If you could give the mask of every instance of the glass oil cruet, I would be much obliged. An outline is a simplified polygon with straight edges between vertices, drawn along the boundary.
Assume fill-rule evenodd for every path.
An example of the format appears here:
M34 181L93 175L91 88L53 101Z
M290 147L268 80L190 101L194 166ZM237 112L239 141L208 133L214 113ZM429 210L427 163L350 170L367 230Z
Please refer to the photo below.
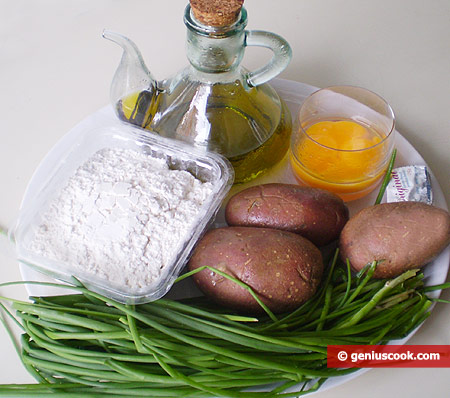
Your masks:
M157 82L148 70L136 45L129 39L117 33L106 31L102 35L121 46L123 50L122 58L111 85L111 100L119 118L161 135L185 141L196 146L221 153L229 159L235 170L235 183L250 181L279 162L288 150L291 130L291 116L288 109L272 87L267 82L284 70L291 58L291 49L287 42L278 35L263 31L246 31L247 13L242 5L244 0L191 0L185 11L184 22L187 28L187 55L190 65L172 78ZM273 50L273 56L269 63L255 71L249 72L240 65L246 46L262 46Z

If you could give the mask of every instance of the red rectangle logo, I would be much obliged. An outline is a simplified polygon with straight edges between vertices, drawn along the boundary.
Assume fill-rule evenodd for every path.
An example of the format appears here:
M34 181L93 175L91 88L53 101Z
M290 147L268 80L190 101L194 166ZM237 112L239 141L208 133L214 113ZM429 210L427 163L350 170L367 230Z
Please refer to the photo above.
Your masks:
M379 367L428 368L437 368L450 367L450 345L329 345L327 348L327 367L332 368L375 368Z

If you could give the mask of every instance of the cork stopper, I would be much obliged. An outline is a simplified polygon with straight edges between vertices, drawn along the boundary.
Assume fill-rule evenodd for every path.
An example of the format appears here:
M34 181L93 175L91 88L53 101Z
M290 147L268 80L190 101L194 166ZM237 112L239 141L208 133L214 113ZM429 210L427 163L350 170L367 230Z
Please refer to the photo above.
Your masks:
M195 18L201 23L208 26L220 27L233 24L237 19L241 10L244 0L190 0L191 9Z

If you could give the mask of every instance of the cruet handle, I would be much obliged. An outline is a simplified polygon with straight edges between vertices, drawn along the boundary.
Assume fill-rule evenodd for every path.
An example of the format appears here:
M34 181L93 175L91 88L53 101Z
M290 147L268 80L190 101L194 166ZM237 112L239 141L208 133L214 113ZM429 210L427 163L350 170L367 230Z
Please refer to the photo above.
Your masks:
M250 31L245 31L246 35L245 46L259 46L269 48L274 53L271 59L267 64L252 72L247 73L246 79L249 86L258 86L274 78L286 68L290 61L292 56L292 51L290 46L287 41L280 36L270 32L255 30Z

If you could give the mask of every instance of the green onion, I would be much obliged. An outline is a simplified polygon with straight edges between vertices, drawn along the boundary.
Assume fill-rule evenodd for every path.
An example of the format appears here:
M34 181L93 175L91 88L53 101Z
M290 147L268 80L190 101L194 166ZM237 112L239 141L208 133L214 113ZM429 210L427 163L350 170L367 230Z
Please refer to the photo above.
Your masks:
M0 309L5 316L10 318L24 331L17 350L26 368L36 379L39 384L17 385L0 385L0 397L155 397L238 397L247 398L296 397L316 391L330 378L350 374L358 369L327 369L326 349L329 344L378 344L407 335L427 318L432 300L425 294L435 288L423 286L423 274L417 270L407 271L393 280L375 280L371 278L377 263L370 264L360 275L351 275L349 264L340 264L337 250L329 267L329 271L314 297L294 311L276 317L269 311L257 318L245 316L216 307L204 297L178 301L163 299L140 305L126 305L89 290L78 283L74 286L43 282L10 282L0 286L30 283L67 289L68 295L32 298L31 303L0 296ZM250 287L239 281L235 281L248 290L258 302L257 296ZM7 307L8 302L16 312L12 313ZM449 288L448 283L435 289ZM214 272L221 272L212 267L207 267ZM194 273L182 275L181 280Z
M395 162L397 151L398 150L394 149L391 155L390 161L387 168L386 172L379 191L378 195L376 199L375 204L380 204L383 197L388 184L391 178L392 170Z

